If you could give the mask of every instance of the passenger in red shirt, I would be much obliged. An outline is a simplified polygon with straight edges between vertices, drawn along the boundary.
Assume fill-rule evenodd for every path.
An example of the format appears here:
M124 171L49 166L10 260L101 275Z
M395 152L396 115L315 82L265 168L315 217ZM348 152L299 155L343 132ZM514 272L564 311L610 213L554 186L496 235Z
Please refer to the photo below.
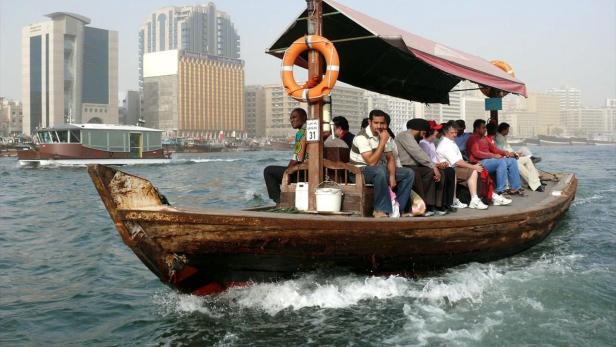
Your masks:
M520 177L514 153L510 152L504 151L496 147L494 143L489 141L485 136L486 132L486 122L481 119L477 119L473 124L473 134L469 139L466 146L469 156L470 162L478 162L490 173L496 173L496 193L493 197L495 205L507 205L506 201L512 201L499 195L505 192L507 181L508 180L514 194L520 192L521 186Z

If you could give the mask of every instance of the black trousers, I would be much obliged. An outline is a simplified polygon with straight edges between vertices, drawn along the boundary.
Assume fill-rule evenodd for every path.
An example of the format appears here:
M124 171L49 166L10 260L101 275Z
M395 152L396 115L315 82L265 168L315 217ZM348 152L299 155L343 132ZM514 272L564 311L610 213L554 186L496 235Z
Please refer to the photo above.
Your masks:
M278 204L280 201L280 197L281 191L280 186L282 183L283 176L285 171L288 168L284 166L267 166L264 170L264 177L269 197L271 199Z
M423 199L427 206L431 207L435 207L437 202L436 189L436 183L434 180L434 173L433 169L428 167L422 166L404 166L412 169L415 174L415 178L413 184L413 190Z
M453 203L454 196L456 184L455 169L451 167L439 170L441 171L441 182L438 183L437 194L441 191L441 202L439 206L443 208L449 208Z

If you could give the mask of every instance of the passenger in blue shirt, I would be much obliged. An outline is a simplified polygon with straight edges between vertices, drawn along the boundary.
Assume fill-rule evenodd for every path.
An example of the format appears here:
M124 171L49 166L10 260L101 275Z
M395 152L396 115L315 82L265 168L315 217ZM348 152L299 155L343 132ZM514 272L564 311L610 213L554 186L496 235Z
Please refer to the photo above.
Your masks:
M455 121L455 124L459 127L457 137L455 138L455 142L459 148L464 160L468 161L468 154L466 150L466 144L471 135L472 134L468 132L464 132L466 128L465 123L465 121L460 119Z

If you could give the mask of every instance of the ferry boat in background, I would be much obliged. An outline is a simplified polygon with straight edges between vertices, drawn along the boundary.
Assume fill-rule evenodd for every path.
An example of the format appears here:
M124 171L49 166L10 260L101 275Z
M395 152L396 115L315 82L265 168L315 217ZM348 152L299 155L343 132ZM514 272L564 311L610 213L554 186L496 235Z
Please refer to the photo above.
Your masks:
M48 165L79 165L98 164L119 165L142 164L164 164L172 161L162 148L162 130L137 126L100 124L65 124L55 127L38 129L33 135L34 145L29 149L17 151L18 160L21 165L43 166Z
M568 138L554 136L542 135L538 135L539 142L541 146L550 145L571 145L571 140Z

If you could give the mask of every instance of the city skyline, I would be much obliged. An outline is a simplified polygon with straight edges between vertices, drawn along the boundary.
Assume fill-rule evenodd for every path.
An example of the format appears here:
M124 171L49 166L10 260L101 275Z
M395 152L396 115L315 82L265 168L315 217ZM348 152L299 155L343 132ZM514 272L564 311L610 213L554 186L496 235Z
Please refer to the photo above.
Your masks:
M572 1L559 2L557 7L544 2L531 7L531 1L521 1L514 4L492 4L488 10L481 1L467 2L460 6L452 1L436 4L418 4L391 0L388 7L380 7L368 1L352 2L347 0L342 3L408 31L455 48L489 59L502 59L508 61L514 68L518 77L527 84L529 90L539 91L566 86L581 89L583 104L587 106L599 106L604 104L606 99L616 97L616 3L605 0L596 0L589 4ZM51 3L36 1L21 2L19 7L9 7L9 2L0 0L0 95L22 101L21 88L20 32L22 27L42 20L45 14L58 11L74 12L91 18L98 26L119 32L120 67L119 88L120 93L138 89L138 32L149 13L161 7L190 5L184 2L164 1L125 3L109 1L102 4L74 1L59 1ZM266 84L279 82L279 60L262 53L305 6L305 1L262 1L257 4L238 1L215 1L216 7L232 16L241 39L241 57L246 63L246 84ZM486 30L486 23L495 19L503 30ZM268 24L262 25L257 21L264 18Z

